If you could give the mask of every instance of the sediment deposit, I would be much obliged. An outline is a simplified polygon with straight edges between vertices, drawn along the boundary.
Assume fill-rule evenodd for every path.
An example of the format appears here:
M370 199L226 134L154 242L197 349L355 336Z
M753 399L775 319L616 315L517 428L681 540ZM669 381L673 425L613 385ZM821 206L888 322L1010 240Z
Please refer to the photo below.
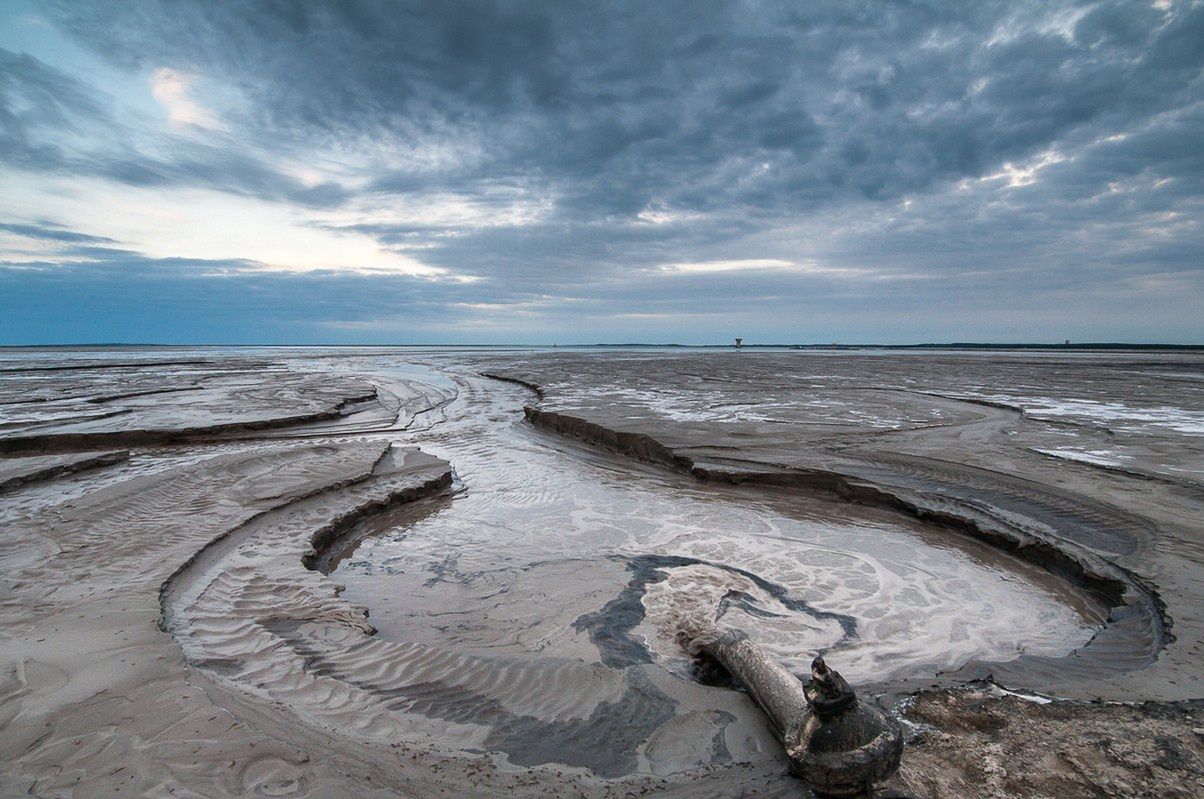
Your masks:
M765 720L739 691L698 682L674 632L697 617L748 629L798 674L819 649L869 697L907 719L913 743L896 786L928 796L1194 795L1201 784L1201 539L1204 366L1196 355L866 354L634 351L315 350L39 352L0 359L0 562L4 587L0 604L0 793L41 795L554 796L799 796ZM1045 754L1035 777L1009 766ZM1126 746L1127 736L1153 736L1154 744Z

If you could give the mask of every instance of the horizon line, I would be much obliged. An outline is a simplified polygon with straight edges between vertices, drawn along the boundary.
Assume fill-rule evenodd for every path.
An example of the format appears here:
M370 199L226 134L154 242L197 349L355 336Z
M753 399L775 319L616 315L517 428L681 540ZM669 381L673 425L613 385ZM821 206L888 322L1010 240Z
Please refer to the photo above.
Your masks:
M984 349L1043 349L1066 350L1113 349L1162 349L1185 350L1204 349L1204 343L1125 342L1109 341L1049 343L1033 342L952 341L948 342L919 342L895 344L869 342L865 343L730 343L688 344L673 342L662 342L526 343L518 342L496 343L479 342L459 343L432 342L388 343L273 343L269 342L235 343L93 342L86 343L0 344L0 350L37 349L169 348L193 348L326 347L334 348L351 347L384 348L415 347L541 348L554 349L577 348L668 348L849 350L854 349Z

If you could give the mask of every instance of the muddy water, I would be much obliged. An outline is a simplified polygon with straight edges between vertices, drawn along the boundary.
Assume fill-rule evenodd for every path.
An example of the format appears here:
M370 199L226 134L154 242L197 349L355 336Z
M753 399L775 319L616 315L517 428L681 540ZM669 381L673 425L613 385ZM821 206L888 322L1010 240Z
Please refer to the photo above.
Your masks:
M385 384L424 381L452 400L417 419L406 432L410 440L455 465L459 489L453 496L400 509L355 532L324 564L350 601L370 608L372 621L385 639L421 643L474 655L528 658L567 657L620 669L646 663L688 680L689 659L676 641L679 629L704 622L741 627L799 674L820 651L852 681L862 683L930 673L975 659L1006 660L1024 653L1058 656L1086 642L1101 622L1096 610L1054 577L998 552L885 512L774 491L720 487L564 442L522 423L521 405L534 399L524 388L485 379L443 359L424 366L393 366L384 359L354 366Z

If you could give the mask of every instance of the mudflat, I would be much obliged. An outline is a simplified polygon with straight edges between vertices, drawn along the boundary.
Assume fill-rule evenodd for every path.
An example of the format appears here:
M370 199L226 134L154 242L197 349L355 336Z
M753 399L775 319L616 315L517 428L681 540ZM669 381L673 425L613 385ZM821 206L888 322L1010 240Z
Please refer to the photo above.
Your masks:
M736 689L699 683L674 633L698 618L746 629L799 675L820 651L871 699L908 720L911 742L895 787L923 796L1195 796L1204 790L1203 748L1204 357L1193 353L873 352L675 350L294 349L43 351L0 355L0 762L0 791L6 795L585 796L800 796L760 712Z

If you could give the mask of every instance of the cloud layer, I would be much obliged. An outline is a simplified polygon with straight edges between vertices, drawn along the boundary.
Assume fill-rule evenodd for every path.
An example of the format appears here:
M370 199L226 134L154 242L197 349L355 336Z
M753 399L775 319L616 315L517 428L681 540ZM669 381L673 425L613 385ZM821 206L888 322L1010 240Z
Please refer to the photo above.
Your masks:
M34 299L5 313L2 340L230 340L232 307L239 307L236 339L261 341L552 340L748 340L1117 339L1201 341L1204 5L1188 3L436 3L131 3L53 4L8 24L48 24L66 43L0 50L0 161L19 178L0 200L3 297ZM135 325L117 297L140 293L168 307L176 290L197 304ZM81 313L73 335L55 335L31 308ZM69 298L98 281L114 289L108 305L68 309ZM103 65L103 78L72 67L74 49ZM258 290L273 298L250 308L234 299ZM213 220L214 236L197 236L198 220Z

